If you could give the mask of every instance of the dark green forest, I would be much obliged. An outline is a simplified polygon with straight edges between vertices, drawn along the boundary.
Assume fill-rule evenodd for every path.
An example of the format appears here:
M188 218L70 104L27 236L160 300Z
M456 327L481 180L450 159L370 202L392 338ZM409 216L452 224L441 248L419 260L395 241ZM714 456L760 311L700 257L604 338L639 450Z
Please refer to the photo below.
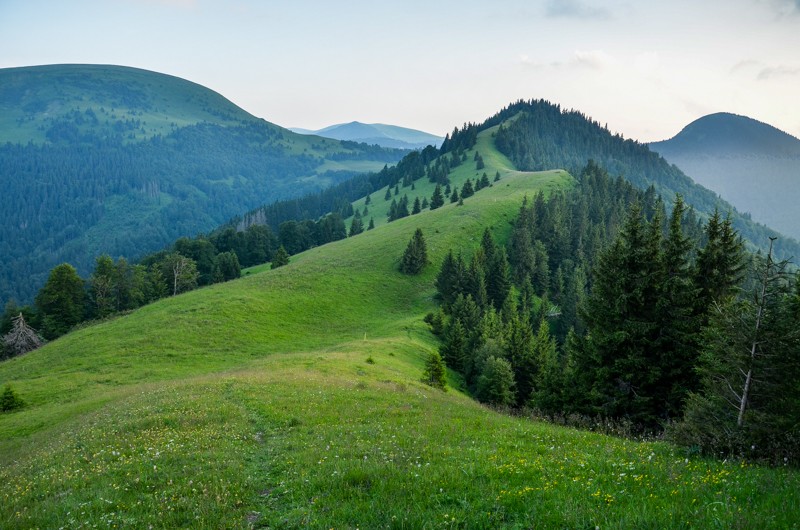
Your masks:
M800 278L770 254L748 255L730 220L716 212L703 224L678 194L670 212L652 187L643 192L591 162L580 173L578 186L572 191L545 198L541 193L522 205L507 246L497 245L487 229L478 250L469 259L451 252L442 263L436 282L442 309L425 317L442 340L440 352L447 365L463 375L467 389L480 400L501 407L533 410L554 420L585 426L611 421L624 425L627 433L668 433L675 440L713 454L737 454L783 463L798 460L800 390L797 385L800 363Z
M612 134L602 125L577 111L567 111L559 106L543 100L517 101L485 122L479 129L500 125L495 138L496 147L521 170L538 170L562 168L575 173L591 159L614 175L620 175L640 189L645 189L652 185L665 199L671 201L678 192L705 219L717 209L726 214L731 211L733 227L752 245L765 251L770 237L780 236L774 230L759 224L740 214L729 204L712 192L695 183L675 166L668 163L644 144ZM774 253L782 259L800 255L800 243L787 237L780 237L775 243Z
M236 212L248 210L270 198L280 200L353 178L352 171L329 171L307 179L324 160L308 154L295 155L277 142L284 140L280 130L263 122L234 127L203 124L182 128L163 138L127 144L120 137L102 140L89 136L76 137L51 135L53 143L38 145L7 145L0 147L0 174L6 175L4 190L5 199L0 206L0 251L5 259L0 273L0 297L4 299L28 300L43 283L49 269L62 262L72 262L80 271L87 271L94 256L101 253L135 259L184 235L192 235L216 227ZM338 155L354 159L379 159L389 162L396 160L399 152L355 145Z

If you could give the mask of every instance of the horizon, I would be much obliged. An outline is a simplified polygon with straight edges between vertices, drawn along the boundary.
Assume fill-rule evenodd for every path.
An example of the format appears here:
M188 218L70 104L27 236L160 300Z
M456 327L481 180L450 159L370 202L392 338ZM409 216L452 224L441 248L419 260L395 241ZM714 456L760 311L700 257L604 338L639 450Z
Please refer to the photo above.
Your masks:
M111 64L146 69L186 79L214 90L252 114L281 126L314 130L347 122L392 124L443 136L467 121L479 123L518 99L544 99L583 113L625 137L647 142L669 139L694 120L717 111L747 116L800 138L800 110L793 101L800 84L800 65L794 53L800 46L800 0L747 0L631 5L621 1L543 0L535 3L507 0L487 6L473 1L427 6L420 2L356 3L348 10L316 0L280 6L245 0L234 4L200 0L84 0L68 4L11 0L0 7L0 68L54 64Z

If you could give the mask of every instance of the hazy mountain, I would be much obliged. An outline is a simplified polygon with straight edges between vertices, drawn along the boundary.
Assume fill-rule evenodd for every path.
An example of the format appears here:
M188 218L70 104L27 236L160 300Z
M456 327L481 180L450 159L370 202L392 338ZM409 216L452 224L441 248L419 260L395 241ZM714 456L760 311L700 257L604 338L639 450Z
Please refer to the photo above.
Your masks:
M677 166L697 182L716 192L743 212L749 212L754 220L764 223L796 239L800 238L800 140L769 125L747 117L726 113L717 113L700 118L688 125L672 139L649 144L652 149Z
M399 159L405 152L299 135L253 116L206 87L175 77L133 68L95 65L53 65L47 66L0 69L0 171L4 186L0 210L0 305L13 296L18 302L29 302L51 268L62 262L70 262L87 276L95 257L103 253L131 258L162 247L178 237L212 229L237 214L275 200L299 196L334 184L363 171L376 170Z
M307 134L345 141L363 142L371 145L375 144L384 147L407 149L420 149L430 145L439 146L444 138L418 130L391 125L381 124L366 124L354 121L349 123L337 124L314 131L300 128L291 128L292 131L301 134Z

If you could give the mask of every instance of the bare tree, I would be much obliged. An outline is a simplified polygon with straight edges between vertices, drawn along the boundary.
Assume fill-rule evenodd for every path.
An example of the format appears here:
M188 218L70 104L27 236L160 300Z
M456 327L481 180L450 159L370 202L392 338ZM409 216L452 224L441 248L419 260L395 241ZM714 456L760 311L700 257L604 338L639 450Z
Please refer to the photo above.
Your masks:
M13 326L10 332L4 336L4 340L5 344L12 356L20 355L39 348L43 343L43 341L36 331L26 323L21 312L18 316L12 319Z

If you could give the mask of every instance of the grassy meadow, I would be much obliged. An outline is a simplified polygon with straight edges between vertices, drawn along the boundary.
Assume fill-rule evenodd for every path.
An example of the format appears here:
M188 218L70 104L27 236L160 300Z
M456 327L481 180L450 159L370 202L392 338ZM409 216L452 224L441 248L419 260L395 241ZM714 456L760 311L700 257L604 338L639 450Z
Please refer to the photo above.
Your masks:
M485 226L503 240L525 195L572 185L572 177L562 171L518 173L491 149L491 135L481 135L477 145L491 179L500 170L502 179L463 202L385 224L383 191L372 194L377 229L293 256L289 265L271 271L266 265L245 271L242 279L193 291L76 331L24 356L0 363L0 386L8 382L27 403L22 410L0 416L0 528L721 528L797 528L800 517L800 474L790 469L767 469L742 462L705 460L661 442L635 442L560 427L491 411L458 391L459 380L451 375L448 393L420 383L425 356L438 345L421 318L435 307L433 281L442 258L450 248L470 254L478 245ZM396 269L406 244L418 226L425 233L431 264L418 276L403 276ZM471 157L454 178L474 178ZM414 191L430 197L429 183L418 181Z

